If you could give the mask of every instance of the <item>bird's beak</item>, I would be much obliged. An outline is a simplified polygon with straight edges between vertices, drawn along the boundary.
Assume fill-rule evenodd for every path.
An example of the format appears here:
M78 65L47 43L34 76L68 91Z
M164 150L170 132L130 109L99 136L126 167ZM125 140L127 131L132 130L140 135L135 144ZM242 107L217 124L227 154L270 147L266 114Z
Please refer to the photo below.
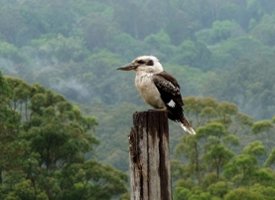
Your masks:
M140 65L132 63L131 63L129 64L128 64L124 66L117 69L118 70L127 71L134 70Z

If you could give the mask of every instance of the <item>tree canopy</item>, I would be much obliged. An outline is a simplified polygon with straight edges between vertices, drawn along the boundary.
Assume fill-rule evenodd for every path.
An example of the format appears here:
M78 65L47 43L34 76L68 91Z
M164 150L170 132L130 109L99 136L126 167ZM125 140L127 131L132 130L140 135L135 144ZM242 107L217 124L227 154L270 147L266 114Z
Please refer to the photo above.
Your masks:
M164 65L165 69L176 77L183 86L184 96L195 95L212 96L220 100L236 103L242 111L258 119L271 118L274 112L274 90L271 77L274 72L274 51L273 32L274 4L273 0L241 1L227 0L215 1L211 0L159 1L151 0L143 2L137 2L121 0L116 2L95 0L87 1L81 0L77 2L70 0L41 1L27 0L22 2L18 0L11 1L1 0L0 14L2 21L0 25L0 68L4 74L20 77L30 83L40 82L44 86L65 95L68 99L84 104L103 103L109 105L120 105L125 102L141 105L133 88L129 86L132 82L132 75L126 77L120 73L116 73L115 69L129 62L138 55L149 54L156 55ZM122 92L116 89L122 87L126 87Z
M275 41L274 36L275 0L149 0L143 1L75 0L0 0L0 155L0 199L109 199L114 198L129 199L125 186L126 176L115 168L128 172L128 154L127 135L130 129L132 112L148 109L134 87L134 73L119 73L116 69L126 64L139 55L150 54L157 56L163 65L165 70L176 78L180 84L185 106L185 114L199 133L194 137L183 135L178 126L170 122L170 143L173 154L174 199L242 199L274 199L274 148L275 96L274 77Z
M66 199L108 199L126 192L126 186L127 176L121 172L108 165L103 165L97 161L94 152L94 148L99 142L93 134L97 121L95 117L91 116L84 116L78 107L68 102L64 97L49 90L38 84L30 85L18 78L7 77L6 81L0 73L1 88L0 91L1 105L0 103L1 115L0 135L1 139L0 168L1 173L0 180L0 199ZM90 158L86 158L89 152Z

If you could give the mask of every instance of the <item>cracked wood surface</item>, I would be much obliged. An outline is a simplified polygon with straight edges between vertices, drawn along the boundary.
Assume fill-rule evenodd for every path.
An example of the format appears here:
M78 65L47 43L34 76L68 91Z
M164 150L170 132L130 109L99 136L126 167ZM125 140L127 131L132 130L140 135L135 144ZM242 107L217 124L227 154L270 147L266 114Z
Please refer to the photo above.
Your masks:
M136 112L133 116L133 125L129 137L129 152L130 168L131 190L131 200L171 200L172 198L171 188L170 167L169 142L168 120L166 111L160 110L150 110L143 112Z

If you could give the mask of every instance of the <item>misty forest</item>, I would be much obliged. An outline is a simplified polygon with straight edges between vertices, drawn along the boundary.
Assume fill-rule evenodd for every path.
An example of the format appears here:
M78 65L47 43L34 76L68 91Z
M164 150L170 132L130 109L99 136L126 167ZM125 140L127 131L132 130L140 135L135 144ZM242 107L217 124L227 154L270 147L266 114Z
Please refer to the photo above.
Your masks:
M129 200L129 189L128 136L132 123L132 114L137 111L143 111L151 108L143 102L134 85L134 72L121 72L116 70L141 55L154 55L159 59L165 70L176 78L181 86L185 114L198 134L193 136L183 132L180 126L169 121L170 139L171 169L174 200L275 200L275 135L275 77L275 0L145 0L139 1L115 0L0 0L0 200Z

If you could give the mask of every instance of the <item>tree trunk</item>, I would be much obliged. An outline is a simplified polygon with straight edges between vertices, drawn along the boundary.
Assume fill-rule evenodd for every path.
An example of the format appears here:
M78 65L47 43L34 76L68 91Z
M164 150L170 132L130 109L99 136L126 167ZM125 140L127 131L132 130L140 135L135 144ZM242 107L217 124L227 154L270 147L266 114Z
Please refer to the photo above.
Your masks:
M129 137L130 174L131 184L131 200L171 200L172 198L171 188L170 169L169 142L169 136L167 115L166 111L156 110L150 110L146 112L136 112L133 116L133 122L134 126L131 130Z

